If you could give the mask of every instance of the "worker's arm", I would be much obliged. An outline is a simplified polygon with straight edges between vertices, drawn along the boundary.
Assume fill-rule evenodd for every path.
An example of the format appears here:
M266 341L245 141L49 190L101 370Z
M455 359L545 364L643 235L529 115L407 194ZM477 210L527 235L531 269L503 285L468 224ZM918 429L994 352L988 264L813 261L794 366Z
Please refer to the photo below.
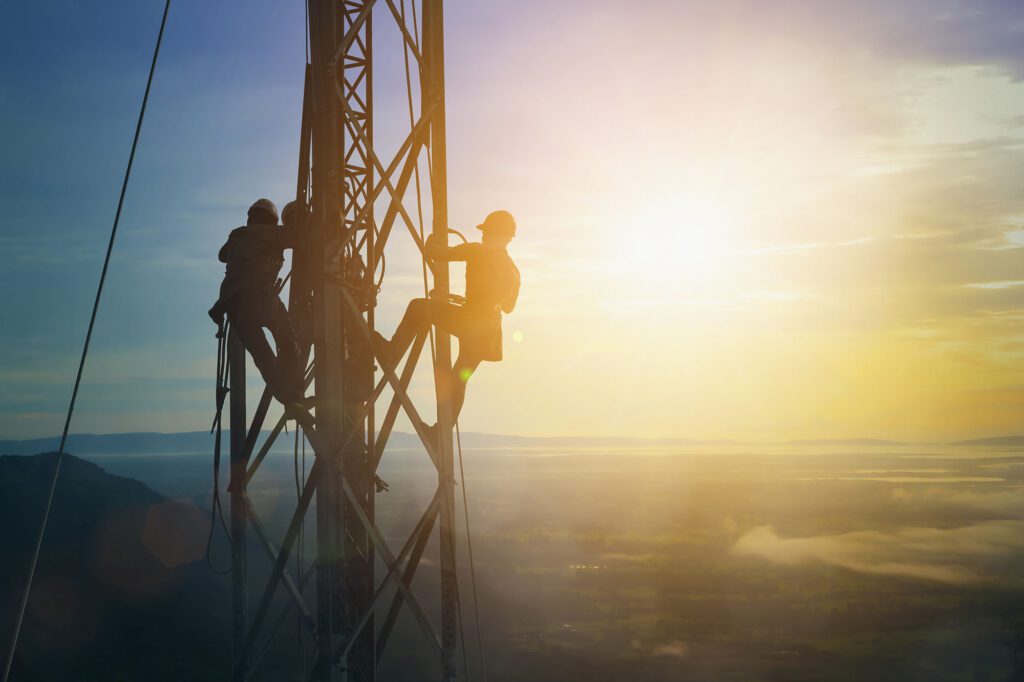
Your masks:
M294 226L286 226L279 227L279 243L282 249L294 248L298 245L301 235L300 230Z
M223 263L227 263L231 253L233 244L238 240L243 233L239 231L247 229L243 227L233 229L229 234L229 237L219 251L218 256L219 261Z
M475 245L470 243L464 243L450 248L441 238L437 238L433 233L426 239L424 252L427 258L432 261L442 262L461 261L466 261L470 256Z

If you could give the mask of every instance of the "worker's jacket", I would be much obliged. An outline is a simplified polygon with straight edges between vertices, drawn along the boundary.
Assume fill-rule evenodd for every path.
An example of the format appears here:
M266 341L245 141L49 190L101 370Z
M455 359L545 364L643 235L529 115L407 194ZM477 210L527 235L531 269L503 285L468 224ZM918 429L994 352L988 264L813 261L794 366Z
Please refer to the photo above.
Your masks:
M511 313L516 305L520 288L520 273L505 249L491 247L478 243L468 243L448 249L448 259L455 261L464 260L466 264L466 293L462 324L466 331L459 340L485 360L499 362L502 358L502 312Z
M472 310L499 310L510 314L514 309L518 298L520 286L520 273L505 249L489 247L479 243L469 243L449 249L453 260L466 260L466 308Z
M224 305L240 290L250 288L273 293L284 259L282 250L294 247L298 236L294 229L267 224L252 223L232 230L226 243L220 248L218 259L226 265L225 275L220 288L219 305Z

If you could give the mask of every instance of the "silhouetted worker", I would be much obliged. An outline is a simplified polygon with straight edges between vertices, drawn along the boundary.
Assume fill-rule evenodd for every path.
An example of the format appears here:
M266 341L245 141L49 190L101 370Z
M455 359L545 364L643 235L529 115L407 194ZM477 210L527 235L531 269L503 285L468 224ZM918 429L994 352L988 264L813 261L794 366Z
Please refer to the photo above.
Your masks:
M285 208L285 227L279 227L276 206L269 199L259 199L249 207L247 225L233 230L219 252L219 260L227 265L221 286L219 299L208 312L212 319L220 325L225 314L246 349L251 355L266 384L276 399L285 404L293 403L303 398L304 386L299 347L290 317L277 292L278 276L284 261L282 250L295 247L299 232L286 220L293 204ZM264 327L271 332L277 349L276 356L272 351L264 333Z
M424 247L428 260L446 264L451 261L466 261L466 289L463 305L435 298L417 298L410 302L403 318L390 342L375 331L375 345L382 350L387 361L394 363L402 357L416 336L431 324L459 338L459 354L449 375L438 377L440 399L448 399L453 422L458 419L465 397L466 384L481 361L500 361L502 357L502 312L510 313L515 309L520 287L520 273L505 249L517 231L513 216L508 211L500 210L489 214L483 223L477 226L482 232L482 242L468 242L452 247L430 235Z

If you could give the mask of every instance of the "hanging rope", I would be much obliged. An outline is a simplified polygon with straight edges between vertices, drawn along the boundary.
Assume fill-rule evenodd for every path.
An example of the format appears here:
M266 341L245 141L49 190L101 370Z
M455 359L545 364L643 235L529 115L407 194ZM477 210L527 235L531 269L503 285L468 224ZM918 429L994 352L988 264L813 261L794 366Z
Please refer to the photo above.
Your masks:
M474 614L482 680L486 682L487 678L486 672L487 668L485 660L480 620L479 603L475 570L475 565L470 524L470 519L464 471L460 429L457 421L455 427L463 503L469 565L470 569Z
M230 323L222 320L218 327L217 337L218 341L216 379L216 409L211 432L215 435L213 459L213 489L211 499L211 509L210 528L207 539L205 554L206 562L211 571L219 575L228 575L232 571L230 566L226 569L218 569L213 565L212 554L213 539L218 518L229 544L233 546L233 540L224 517L222 504L220 498L220 466L222 446L222 419L224 399L230 391L227 353L228 339L230 332Z
M410 132L415 128L415 119L413 105L409 57L409 47L407 42L403 40L403 47L404 67ZM420 174L418 162L413 168L417 209L418 232L421 243L425 243L425 239ZM425 256L421 260L422 283L425 297L428 293L427 264ZM419 31L415 11L415 1L412 5L414 39L419 49ZM429 331L432 362L436 364L436 355L433 326L431 324ZM402 21L406 22L405 11L405 0L402 0L400 6L400 14Z
M154 51L128 161L91 314L57 455L44 512L16 620L11 643L4 670L3 682L8 681L44 537L62 462L71 421L77 397L109 265L143 121L171 1L166 0Z
M303 484L305 480L305 434L301 425L297 425L294 434L294 451L293 466L296 500L300 499ZM301 612L296 608L296 622L298 646L300 654L298 680L304 680L306 676L306 658L304 636L304 629ZM304 522L300 525L299 536L296 541L296 575L303 576L302 540L304 533ZM301 452L302 456L302 469L300 474L299 462L300 450L300 439L302 444Z

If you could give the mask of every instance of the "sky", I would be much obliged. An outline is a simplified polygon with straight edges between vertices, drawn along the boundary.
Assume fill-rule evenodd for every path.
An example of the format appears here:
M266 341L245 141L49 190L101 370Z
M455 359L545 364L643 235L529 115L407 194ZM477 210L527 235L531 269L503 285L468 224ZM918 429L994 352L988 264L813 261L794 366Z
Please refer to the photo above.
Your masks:
M505 322L505 361L482 366L471 382L461 424L465 430L530 435L634 436L753 440L866 437L936 441L1024 433L1024 11L1017 2L989 0L636 2L530 1L446 4L446 66L450 222L465 232L496 207L515 213L520 233L509 249L524 277L519 307ZM206 315L222 274L215 252L253 200L264 195L283 205L294 191L304 55L303 3L174 1L72 431L79 432L177 431L209 428L213 405L215 333ZM0 243L8 261L0 273L0 438L36 437L60 433L162 9L159 1L57 2L7 4L0 12ZM400 45L384 4L375 13L377 142L387 159L407 127ZM390 333L408 299L420 293L419 264L404 235L397 235L380 301L379 328ZM429 412L432 389L420 380L413 398Z

